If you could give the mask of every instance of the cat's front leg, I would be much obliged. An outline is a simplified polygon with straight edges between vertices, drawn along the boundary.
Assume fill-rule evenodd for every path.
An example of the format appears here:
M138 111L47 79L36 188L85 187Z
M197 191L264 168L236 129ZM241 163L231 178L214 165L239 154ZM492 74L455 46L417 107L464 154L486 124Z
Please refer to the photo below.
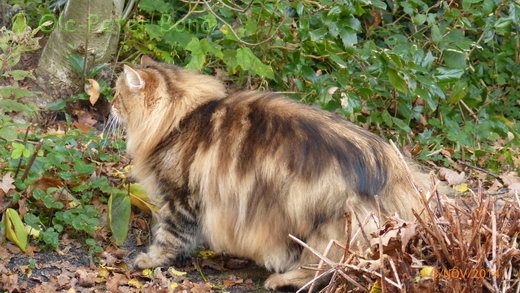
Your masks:
M153 241L146 253L140 253L133 262L136 269L141 269L157 267L167 265L177 259L186 257L197 244L199 236L198 221L194 210L187 205L180 201L173 200L170 203L162 207L160 211L157 225L154 229Z

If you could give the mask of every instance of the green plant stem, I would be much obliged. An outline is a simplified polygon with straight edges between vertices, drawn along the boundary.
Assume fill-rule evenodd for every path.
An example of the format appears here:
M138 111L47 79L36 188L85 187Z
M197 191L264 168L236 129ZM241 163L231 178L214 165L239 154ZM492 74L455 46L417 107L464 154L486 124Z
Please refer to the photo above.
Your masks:
M31 168L34 163L38 153L42 146L44 139L41 139L38 145L35 147L34 152L30 158L23 174L21 178L21 181L24 181L27 177Z
M23 159L21 155L19 159L19 160L14 176L15 180L17 178ZM23 144L25 148L25 146L27 141L29 129L30 129L31 125L29 126L28 126L25 132L24 138L23 140Z

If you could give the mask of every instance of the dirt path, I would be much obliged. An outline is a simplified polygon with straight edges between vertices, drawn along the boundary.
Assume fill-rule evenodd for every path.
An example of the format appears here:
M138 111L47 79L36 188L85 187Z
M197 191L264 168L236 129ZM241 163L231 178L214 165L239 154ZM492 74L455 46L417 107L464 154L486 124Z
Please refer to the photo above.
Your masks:
M154 292L269 292L261 287L269 272L253 264L249 261L222 255L202 256L209 253L197 254L184 265L138 272L134 272L129 269L129 265L136 254L144 249L144 246L136 247L134 235L130 234L129 238L121 248L109 246L102 252L96 255L89 254L88 248L76 241L72 241L57 251L48 249L30 248L28 253L22 254L16 246L10 244L0 245L0 277L0 284L4 284L5 288L0 288L10 292Z

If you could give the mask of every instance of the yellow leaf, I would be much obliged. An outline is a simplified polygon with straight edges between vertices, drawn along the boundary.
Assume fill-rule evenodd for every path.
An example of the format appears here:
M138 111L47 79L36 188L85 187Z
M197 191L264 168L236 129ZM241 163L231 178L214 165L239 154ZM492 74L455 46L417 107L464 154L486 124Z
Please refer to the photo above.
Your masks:
M420 271L420 275L426 277L432 277L433 275L434 269L435 268L431 266L427 266L423 268Z
M69 208L72 209L78 206L78 203L74 201L70 201L68 204Z
M375 281L370 291L370 293L380 293L381 291L381 286L379 280L379 279Z
M106 279L109 275L110 274L108 270L104 267L100 267L98 270L98 276L104 279Z
M453 186L453 190L454 189L457 191L463 193L461 192L466 192L468 189L468 185L466 183L462 183L464 184L461 184Z
M229 29L228 26L224 24L225 25L222 25L220 29L223 34L226 35L229 33Z
M142 272L142 276L146 277L151 278L153 277L153 273L151 269L144 269Z
M121 179L125 179L126 177L125 173L121 171L120 171L117 169L112 169L111 171L112 175L116 177Z
M36 239L39 238L40 234L41 231L32 227L28 225L25 225L25 228L28 234L29 235Z
M88 83L85 84L85 91L89 96L89 100L92 106L93 105L97 102L97 101L100 95L100 87L97 81L93 79L87 79Z
M154 205L142 187L138 184L130 184L130 193L129 191L131 204L148 213L157 212L158 208Z
M173 267L169 267L168 271L171 272L169 273L175 276L183 276L187 274L186 272L182 272L178 271Z
M128 281L128 285L130 285L134 287L139 289L143 287L142 282L141 284L138 280L134 279L132 279Z
M76 290L75 289L71 287L68 291L67 289L67 293L76 293Z
M16 210L9 207L6 211L5 225L6 231L6 237L14 243L25 253L27 245L28 238L28 234L25 226L19 216Z
M175 282L171 282L170 287L170 289L174 289L178 287L179 285L179 284Z
M215 255L216 253L214 251L210 250L203 250L205 251L200 251L199 254L204 257L211 257Z

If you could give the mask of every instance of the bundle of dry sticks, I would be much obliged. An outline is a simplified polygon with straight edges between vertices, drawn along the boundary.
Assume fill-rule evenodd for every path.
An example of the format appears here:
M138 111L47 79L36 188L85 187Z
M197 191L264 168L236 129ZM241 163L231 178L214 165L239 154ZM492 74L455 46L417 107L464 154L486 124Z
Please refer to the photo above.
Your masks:
M308 268L316 270L316 278L299 291L315 290L315 281L332 275L331 281L322 291L327 292L520 292L520 202L518 194L503 195L499 197L487 194L481 189L477 192L455 198L437 194L436 188L431 192L421 195L423 205L421 210L416 212L416 221L407 222L395 217L384 219L378 233L366 235L361 227L360 232L370 248L364 251L356 251L350 247L352 219L355 215L347 214L347 244L332 240L324 252L316 251L295 237L292 238L321 258L320 264ZM346 252L339 263L328 259L327 254L332 246L339 246ZM381 223L381 213L373 215L373 220Z

